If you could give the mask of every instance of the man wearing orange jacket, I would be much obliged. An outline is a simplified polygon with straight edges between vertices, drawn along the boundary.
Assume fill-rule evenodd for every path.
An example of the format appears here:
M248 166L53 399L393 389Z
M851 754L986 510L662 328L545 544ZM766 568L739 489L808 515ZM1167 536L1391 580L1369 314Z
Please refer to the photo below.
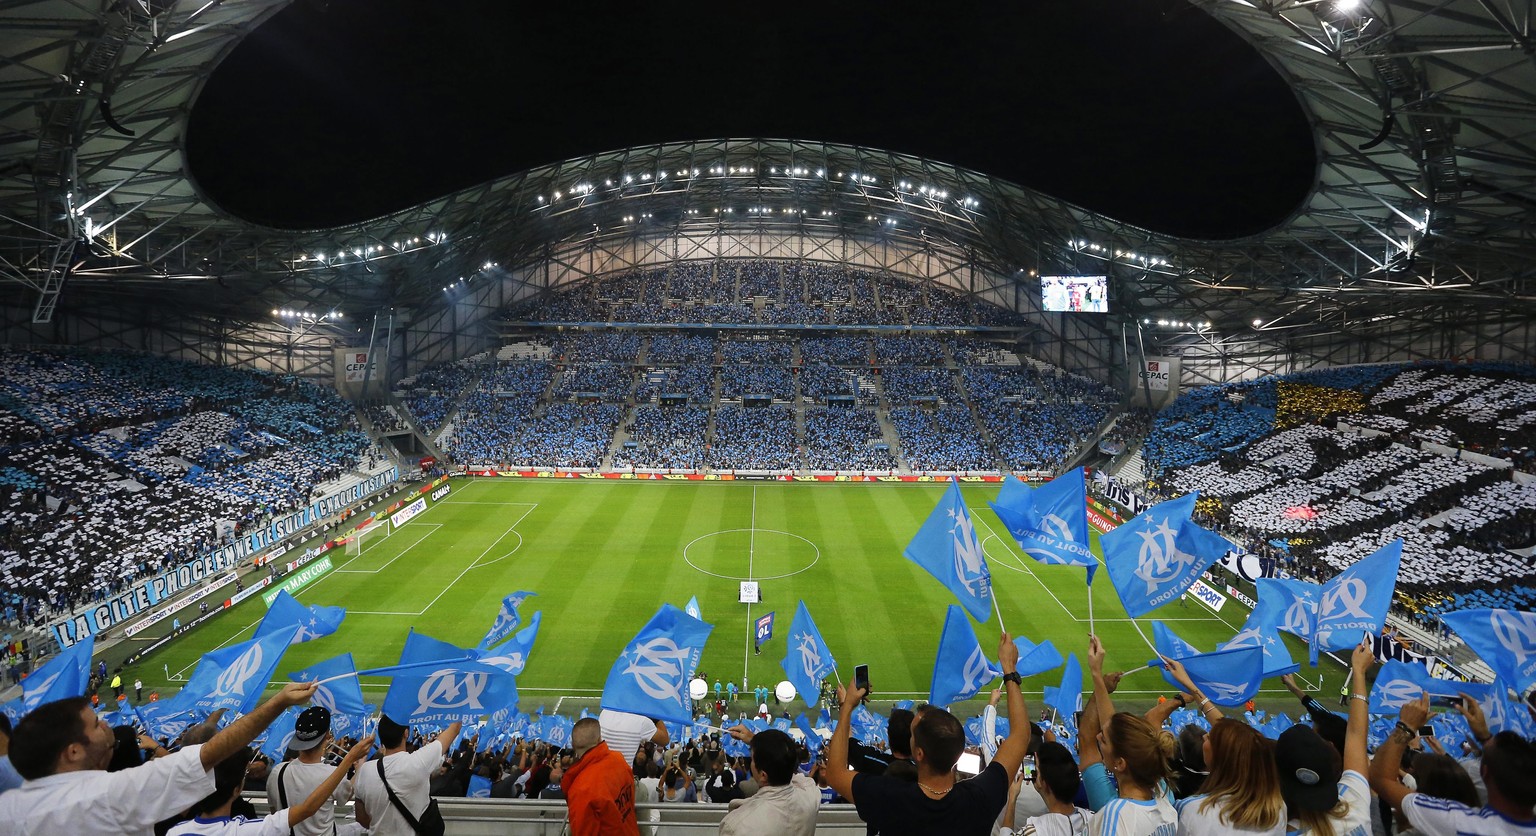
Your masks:
M639 830L635 807L634 777L630 764L619 754L610 750L602 738L599 720L589 717L577 721L572 729L571 744L577 754L577 761L567 769L560 783L567 800L572 836L608 836L615 834L638 836Z

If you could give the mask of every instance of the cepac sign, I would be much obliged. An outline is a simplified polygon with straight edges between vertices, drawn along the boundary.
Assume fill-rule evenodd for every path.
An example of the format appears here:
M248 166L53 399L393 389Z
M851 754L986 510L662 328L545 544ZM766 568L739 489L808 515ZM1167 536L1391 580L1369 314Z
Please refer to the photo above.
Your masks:
M1146 360L1142 374L1142 378L1148 389L1159 391L1168 391L1170 380L1169 364L1162 360Z
M337 350L336 359L342 382L350 384L362 384L365 380L374 381L379 379L377 360L371 357L368 349L342 348Z

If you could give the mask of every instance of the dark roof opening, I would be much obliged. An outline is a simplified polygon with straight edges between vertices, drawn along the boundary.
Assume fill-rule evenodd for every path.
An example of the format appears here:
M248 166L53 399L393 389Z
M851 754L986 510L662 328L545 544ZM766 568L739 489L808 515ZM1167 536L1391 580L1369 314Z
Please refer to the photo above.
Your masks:
M194 107L187 138L191 171L212 200L241 217L282 228L327 227L372 218L504 175L579 155L657 142L722 137L784 137L864 145L960 165L1060 197L1104 215L1164 233L1209 238L1238 237L1266 229L1287 218L1309 191L1315 166L1312 137L1303 112L1283 79L1243 39L1183 0L1039 0L1029 3L962 2L906 15L888 4L843 3L809 7L659 2L591 7L464 0L450 4L381 0L298 0L254 33L215 72Z

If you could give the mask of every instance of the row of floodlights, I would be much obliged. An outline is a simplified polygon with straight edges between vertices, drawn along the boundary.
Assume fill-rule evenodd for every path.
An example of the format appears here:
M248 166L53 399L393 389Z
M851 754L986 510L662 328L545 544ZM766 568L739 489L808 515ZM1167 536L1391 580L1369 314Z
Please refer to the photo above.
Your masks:
M272 309L272 316L282 318L312 321L321 321L329 319L341 319L345 317L342 311L333 310L323 314L286 308Z
M1192 321L1178 320L1143 318L1143 324L1150 325L1155 324L1160 327L1181 328L1185 328L1197 330L1204 330L1212 327L1211 321Z
M893 182L897 189L917 193L936 200L948 200L949 193L947 189L901 180ZM591 183L579 183L562 190L554 190L548 200L557 201L569 196L573 197L589 195L597 188ZM715 165L708 168L708 174L716 176L750 175L758 172L755 166L729 166ZM637 182L666 181L669 175L668 171L660 171L653 177L652 173L622 174L618 185L631 185ZM785 166L782 170L782 176L799 177L811 177L812 173L810 168ZM861 184L874 184L878 179L872 175L855 172L846 175L848 181ZM673 176L684 179L701 176L701 169L678 169ZM958 204L966 208L979 207L979 200L968 196L957 200ZM613 179L604 179L604 187L613 188L617 185ZM814 177L826 178L825 168L814 171ZM781 174L781 168L772 166L769 173L776 175ZM547 198L543 195L537 195L537 203L544 204ZM843 179L845 175L840 171L834 173L833 179Z
M1165 259L1158 257L1150 257L1126 250L1116 250L1082 239L1069 239L1068 245L1078 250L1099 253L1133 261L1150 266L1166 266L1170 263Z
M433 232L423 237L415 237L397 240L387 245L372 245L337 250L333 255L323 251L308 255L301 255L298 260L302 262L332 263L346 260L349 256L354 258L365 259L378 255L405 252L421 246L424 240L429 244L440 244L446 241L446 234Z
M467 277L461 276L453 283L442 288L443 292L451 292L453 289L464 286L473 280L478 273ZM481 266L478 272L483 273L488 272L499 267L499 262L491 261L486 261Z

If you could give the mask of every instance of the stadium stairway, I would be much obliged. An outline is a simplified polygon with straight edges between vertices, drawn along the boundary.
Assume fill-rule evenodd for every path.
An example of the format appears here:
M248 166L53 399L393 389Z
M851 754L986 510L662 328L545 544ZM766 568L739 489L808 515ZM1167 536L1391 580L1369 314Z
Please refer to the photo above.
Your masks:
M1110 467L1111 474L1124 485L1133 486L1142 486L1145 482L1145 464L1141 451L1139 447L1129 455Z
M883 439L897 464L897 472L903 474L911 474L912 470L905 458L899 434L890 420L888 406L883 403L875 408L875 414L881 428Z
M1114 428L1123 412L1123 407L1118 407L1109 412L1104 420L1100 425L1065 461L1060 472L1066 472L1086 463L1089 458L1096 452L1098 443Z
M600 463L600 469L607 471L612 469L614 459L618 452L622 450L625 442L629 441L631 437L627 428L633 425L637 417L638 405L631 401L626 404L620 419L615 429L614 435L609 446Z
M955 379L955 386L963 402L970 412L974 423L981 438L993 460L993 466L1000 472L1008 472L1008 462L1004 461L998 451L998 447L994 437L973 400L969 395L963 375L952 369L950 373ZM953 361L949 354L947 345L944 349L947 366L953 367Z

